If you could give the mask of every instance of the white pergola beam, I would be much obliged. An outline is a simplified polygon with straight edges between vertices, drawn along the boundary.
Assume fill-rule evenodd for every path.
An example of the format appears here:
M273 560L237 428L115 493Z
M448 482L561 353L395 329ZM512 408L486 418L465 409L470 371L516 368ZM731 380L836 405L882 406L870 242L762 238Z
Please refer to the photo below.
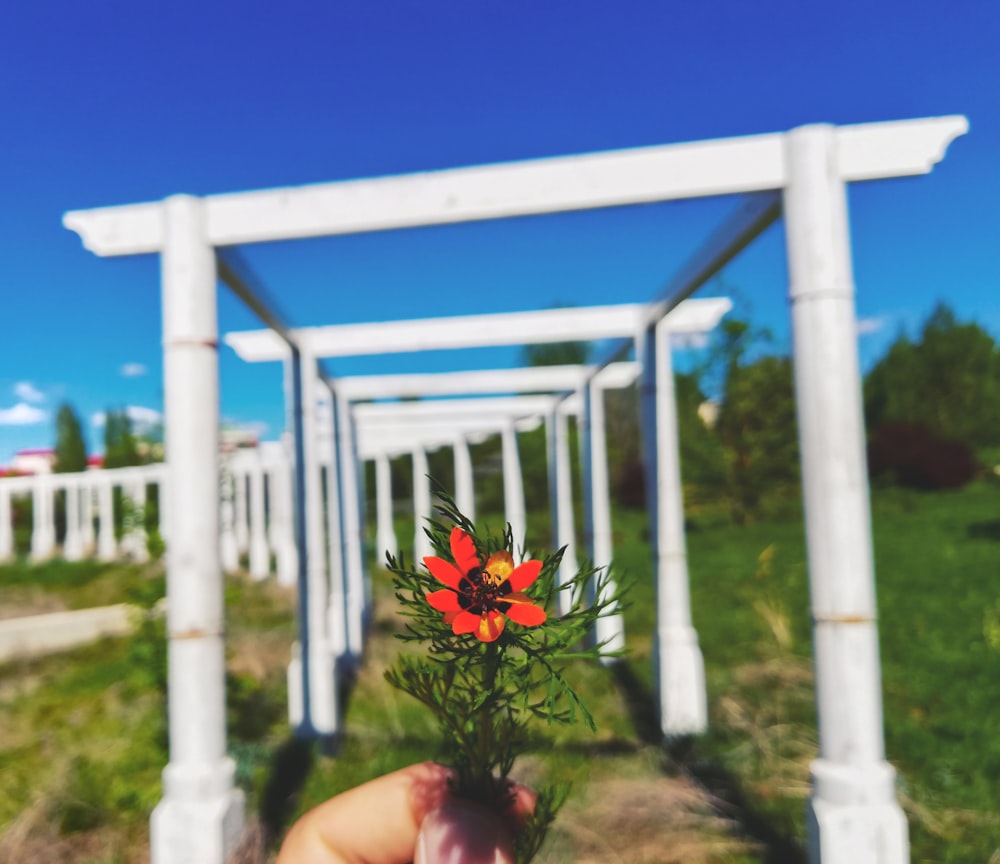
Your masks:
M429 420L439 423L454 419L473 417L493 418L502 417L515 418L546 415L552 408L556 397L542 395L536 396L486 397L482 398L433 400L410 402L366 403L353 406L353 413L362 427L369 430L380 424L404 428L409 425ZM563 410L570 412L580 404L571 397L563 401L567 404Z
M463 371L440 373L415 373L395 375L369 375L338 379L336 385L339 392L353 401L382 399L487 394L545 392L558 392L580 389L595 372L595 366L562 365L489 370ZM638 374L636 363L625 361L605 367L616 371L600 374L630 376L633 381Z
M375 231L770 190L783 188L788 175L783 132L411 174L208 196L204 198L207 242L216 246ZM837 170L842 180L851 181L927 173L942 157L949 141L967 130L965 117L949 116L836 127ZM66 213L63 225L80 234L87 249L105 256L159 252L164 246L164 223L160 201Z
M646 304L618 304L605 306L576 307L518 312L313 327L293 331L294 337L317 357L325 358L454 349L624 338L634 338L643 328L650 307ZM732 306L727 298L705 298L685 301L670 312L671 331L680 334L709 332ZM265 329L225 334L225 342L246 362L262 362L285 360L289 352L286 342L277 332Z

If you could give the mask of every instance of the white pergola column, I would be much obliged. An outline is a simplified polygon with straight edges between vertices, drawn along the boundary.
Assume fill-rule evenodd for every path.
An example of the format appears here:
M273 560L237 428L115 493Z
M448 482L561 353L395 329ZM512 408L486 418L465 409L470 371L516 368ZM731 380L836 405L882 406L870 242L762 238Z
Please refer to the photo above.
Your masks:
M235 503L236 489L236 478L229 465L224 462L219 478L220 508L221 531L220 536L220 554L222 569L227 572L234 572L239 569L239 549L236 531L236 508Z
M295 538L294 525L294 496L293 465L282 444L282 453L268 473L268 498L270 517L268 534L272 550L276 556L277 579L279 584L287 587L296 584L298 571L298 549Z
M213 249L206 240L202 202L190 196L175 196L164 201L164 244L161 258L163 319L165 430L169 495L166 508L171 544L167 567L168 705L170 760L163 773L163 797L151 816L151 864L223 864L235 849L244 826L244 795L234 784L235 764L226 754L226 736L223 583L219 557L218 464L218 384L216 274Z
M338 419L336 430L339 440L341 506L343 533L344 572L347 586L348 648L353 662L359 661L363 653L366 612L367 605L363 555L363 525L361 517L361 496L354 423L349 400L335 393L333 397L337 403Z
M136 562L143 563L149 560L145 522L146 500L147 492L145 478L141 474L138 478L124 484L123 489L128 491L128 498L131 503L131 522L128 539L131 557ZM216 483L216 496L218 496L218 487Z
M784 194L794 348L795 375L812 612L820 756L811 765L812 790L807 809L810 859L823 864L902 864L909 861L907 824L895 794L895 771L885 760L872 542L846 192L839 170L834 127L808 126L788 132L785 149L788 178Z
M654 680L657 690L661 732L667 737L701 733L707 729L707 697L703 658L691 617L689 579L687 563L676 398L668 319L663 319L647 331L643 353L643 375L641 401L646 490L656 587L657 628L654 641Z
M66 532L63 545L63 557L68 561L76 561L82 559L84 550L80 530L80 503L81 489L71 482L64 487L66 506L65 512L66 524Z
M82 485L79 491L80 501L80 540L82 548L85 554L92 554L94 547L93 502L93 488L91 484L87 483Z
M249 533L248 537L249 551L249 570L252 578L259 581L265 579L270 573L270 556L266 531L264 481L264 471L259 450L255 450L247 458L247 473L249 484L249 496L247 502L249 521Z
M608 478L604 405L604 391L597 380L593 379L583 388L584 404L581 443L581 457L585 470L584 475L586 479L584 493L586 513L585 528L591 561L595 567L606 568L602 598L611 596L617 589L610 570L613 555L609 482ZM595 625L595 638L598 643L605 643L604 651L608 653L625 649L624 619L616 604L608 608L608 614L599 618Z
M468 441L464 435L456 435L453 444L453 459L455 478L455 502L459 510L470 522L475 523L476 516L474 475Z
M118 555L118 546L115 534L113 484L111 479L105 476L100 479L97 486L99 523L98 528L97 555L100 561L114 561ZM165 519L165 501L161 506L161 519Z
M10 492L7 488L0 487L0 561L10 560L14 554L14 539L12 519L11 497Z
M386 554L396 557L398 553L398 549L393 520L393 508L390 459L386 453L380 453L374 458L376 481L376 531L377 559L380 563L384 562Z
M34 479L32 490L33 502L33 527L31 539L31 559L36 562L46 560L52 556L55 546L55 532L52 487L48 475L38 474Z
M298 398L292 399L295 424L300 424L296 434L296 457L302 459L296 475L301 479L301 489L296 482L296 518L301 521L297 539L306 541L299 550L299 585L305 585L308 599L304 609L301 595L299 604L301 638L288 669L289 706L290 720L303 736L334 736L339 730L339 711L335 660L331 651L327 623L329 584L318 432L319 384L315 358L304 352L299 363L291 363L292 375L298 378ZM303 680L308 678L308 695L303 688ZM307 672L303 674L303 662L307 662Z
M327 616L329 647L336 661L343 657L349 663L348 589L345 571L345 559L343 541L343 527L341 503L342 495L339 452L340 440L337 429L341 421L340 408L334 394L330 393L326 405L330 427L327 473L327 526L328 552L330 563L330 577Z
M246 459L244 455L235 466L231 465L231 469L233 473L234 491L234 517L235 521L234 528L238 553L249 553L248 502L247 490L248 480L246 465Z
M565 585L574 578L579 568L576 551L576 532L573 505L571 468L568 433L568 418L556 406L546 418L547 463L553 542L555 548L565 548L557 577L558 586ZM568 613L573 599L567 589L557 594L558 611L560 615Z
M517 440L517 431L513 420L509 420L502 426L501 437L505 518L511 527L515 560L519 553L526 552L526 509L520 458Z
M412 450L413 486L413 499L415 530L414 545L414 565L419 566L423 558L435 554L424 529L432 515L432 507L430 481L427 476L429 471L426 453L420 446Z

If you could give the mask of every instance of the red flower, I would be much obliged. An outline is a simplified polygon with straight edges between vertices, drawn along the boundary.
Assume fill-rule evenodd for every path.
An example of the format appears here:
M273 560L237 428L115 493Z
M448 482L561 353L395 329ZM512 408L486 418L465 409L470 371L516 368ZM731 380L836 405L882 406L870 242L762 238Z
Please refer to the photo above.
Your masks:
M501 551L494 554L482 566L471 536L456 526L449 537L454 564L437 557L424 557L423 562L433 576L448 587L426 595L427 602L434 608L444 613L444 623L451 624L454 634L474 633L483 642L494 642L503 631L506 617L524 626L536 626L546 621L546 613L521 591L536 581L542 566L542 561L529 560L516 567L509 552Z

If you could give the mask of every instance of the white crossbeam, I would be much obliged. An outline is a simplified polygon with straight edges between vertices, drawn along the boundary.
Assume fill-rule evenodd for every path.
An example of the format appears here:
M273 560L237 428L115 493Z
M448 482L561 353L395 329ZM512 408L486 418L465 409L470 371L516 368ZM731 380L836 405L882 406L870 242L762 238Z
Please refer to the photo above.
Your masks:
M399 398L446 396L470 394L552 392L575 390L583 386L595 372L594 366L563 365L490 370L462 371L442 373L414 373L394 375L368 375L337 379L336 386L339 392L352 401ZM600 374L619 375L634 380L638 373L638 367L633 362L623 362L610 365L607 369L616 371Z
M779 189L786 185L787 171L783 132L393 176L208 196L204 198L207 242L216 246L384 230ZM837 170L843 182L926 173L942 157L948 142L968 129L964 116L941 117L836 127ZM160 201L65 213L64 226L79 233L88 249L101 256L159 252L164 245L164 220Z
M325 326L295 330L292 334L316 356L324 358L437 350L625 338L633 338L642 331L648 309L645 304L620 304L604 306L579 307L477 315ZM669 313L671 332L682 334L709 332L732 306L727 297L686 300ZM265 329L227 333L224 341L246 362L264 362L284 360L290 351L284 340L273 331Z

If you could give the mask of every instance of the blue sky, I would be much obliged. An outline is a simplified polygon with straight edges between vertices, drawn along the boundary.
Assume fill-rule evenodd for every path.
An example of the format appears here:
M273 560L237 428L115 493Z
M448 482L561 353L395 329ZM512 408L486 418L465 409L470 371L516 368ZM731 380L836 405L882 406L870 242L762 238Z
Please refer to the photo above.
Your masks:
M810 122L854 123L964 112L972 127L930 176L854 185L850 199L859 313L872 331L861 337L862 360L870 365L902 327L913 331L940 298L1000 336L1000 168L1000 62L1000 5L987 0L949 4L765 2L425 2L145 3L9 3L0 32L0 295L6 315L0 347L0 465L20 448L51 446L56 407L69 400L84 420L91 451L102 450L101 430L91 420L107 406L132 406L141 419L162 407L157 258L98 259L59 221L66 210L153 200L178 192L203 194L782 130ZM334 323L650 299L734 202L711 200L250 247L243 252L295 325ZM715 293L735 291L757 322L774 330L779 348L788 341L783 235L779 224L730 267ZM221 357L223 414L235 423L261 424L273 438L282 425L281 373L276 366L247 367L224 348ZM334 374L511 364L512 353L340 361ZM255 320L221 289L220 326L223 331L257 326Z

